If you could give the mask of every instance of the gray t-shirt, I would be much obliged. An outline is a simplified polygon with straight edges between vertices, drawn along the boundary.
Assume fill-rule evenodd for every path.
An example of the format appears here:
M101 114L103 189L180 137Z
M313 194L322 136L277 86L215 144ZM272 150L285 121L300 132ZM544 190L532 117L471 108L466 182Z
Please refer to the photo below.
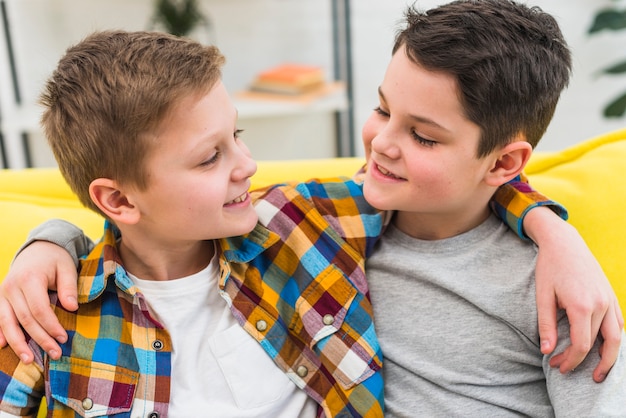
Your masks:
M598 363L597 345L585 361L572 373L565 375L548 366L549 357L540 354L534 275L537 251L533 244L522 241L492 215L487 221L469 232L445 240L425 241L411 238L390 225L373 256L367 261L367 273L374 309L376 326L384 357L386 417L454 417L552 416L587 417L626 416L626 370L624 343L618 361L604 383L598 384L592 380L592 371ZM569 343L569 324L563 312L559 312L559 352Z

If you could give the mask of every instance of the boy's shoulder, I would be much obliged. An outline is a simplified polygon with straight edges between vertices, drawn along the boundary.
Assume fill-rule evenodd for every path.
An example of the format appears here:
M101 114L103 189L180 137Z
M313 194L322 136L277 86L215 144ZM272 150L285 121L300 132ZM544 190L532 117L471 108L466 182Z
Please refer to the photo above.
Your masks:
M255 190L251 192L254 200L268 199L268 196L273 196L279 194L284 194L292 198L302 197L306 198L321 197L330 199L344 197L347 195L354 197L359 197L363 195L362 184L362 179L359 177L348 178L350 177L337 176L339 177L314 178L304 181L288 181L274 184L261 188Z
M477 236L480 243L480 247L485 251L487 256L490 256L500 261L504 268L508 265L523 263L535 267L538 250L537 244L530 240L523 240L501 220L495 214L491 213L485 223L476 228Z
M290 217L297 216L304 218L320 215L325 217L338 218L353 216L379 215L378 211L368 204L363 195L362 183L358 178L338 177L320 179L316 178L303 182L287 182L266 187L252 192L251 195L261 223L267 226L278 215L282 214Z

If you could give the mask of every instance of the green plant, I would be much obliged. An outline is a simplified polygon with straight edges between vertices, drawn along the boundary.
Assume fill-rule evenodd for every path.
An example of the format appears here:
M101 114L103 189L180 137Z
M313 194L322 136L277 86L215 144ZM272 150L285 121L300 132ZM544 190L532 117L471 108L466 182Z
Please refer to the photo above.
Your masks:
M595 15L594 22L587 32L591 35L604 30L618 31L626 28L626 10L618 10L617 8L602 9ZM626 91L622 95L613 100L604 108L603 113L605 117L622 117L626 112ZM601 73L612 75L626 73L626 60L603 69Z
M155 0L155 12L153 18L153 24L161 25L169 33L179 36L188 36L198 24L203 23L207 24L207 20L200 10L196 0Z

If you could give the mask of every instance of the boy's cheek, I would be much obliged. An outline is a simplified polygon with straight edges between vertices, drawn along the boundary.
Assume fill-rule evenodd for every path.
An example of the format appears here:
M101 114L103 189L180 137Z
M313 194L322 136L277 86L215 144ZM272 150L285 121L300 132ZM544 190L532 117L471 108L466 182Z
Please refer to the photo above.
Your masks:
M371 144L378 132L377 126L376 122L372 120L371 116L365 123L362 130L362 140L366 157L368 159L371 152Z

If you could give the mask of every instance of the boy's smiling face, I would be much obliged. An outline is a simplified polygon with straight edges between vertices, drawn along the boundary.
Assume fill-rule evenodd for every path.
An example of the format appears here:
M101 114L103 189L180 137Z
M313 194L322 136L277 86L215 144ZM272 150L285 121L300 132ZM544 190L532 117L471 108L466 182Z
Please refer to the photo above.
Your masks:
M148 186L146 190L133 192L134 203L140 208L144 228L154 239L169 243L205 240L245 234L254 228L257 218L249 196L250 178L256 171L256 165L247 148L237 137L237 112L223 84L218 81L207 94L183 98L170 112L153 137L149 138L152 149L147 156L146 167L148 175Z
M493 162L492 157L477 159L477 149L481 131L479 126L467 119L461 105L456 79L449 74L429 71L409 59L404 48L400 48L393 56L379 90L380 103L365 124L362 132L368 165L364 186L365 196L369 203L380 209L401 211L396 215L396 224L406 233L422 239L437 239L457 234L482 222L488 212L486 203L494 191L483 184L482 179Z

